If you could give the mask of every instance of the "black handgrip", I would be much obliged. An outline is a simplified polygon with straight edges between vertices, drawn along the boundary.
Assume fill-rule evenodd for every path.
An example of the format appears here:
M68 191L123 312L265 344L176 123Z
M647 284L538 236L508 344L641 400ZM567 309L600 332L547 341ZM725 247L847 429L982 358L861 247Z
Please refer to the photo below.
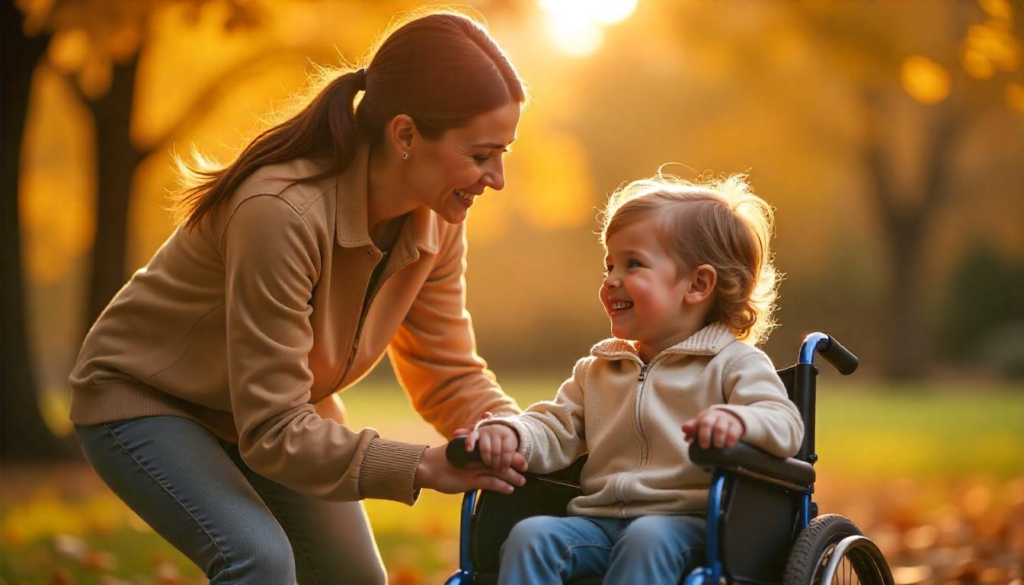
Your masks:
M478 447L471 452L467 452L465 445L466 437L460 436L451 440L446 447L446 458L454 467L463 467L472 462L480 462L481 458Z
M843 375L850 375L857 369L859 362L858 357L848 350L833 337L829 336L829 343L821 351L822 356L838 370Z

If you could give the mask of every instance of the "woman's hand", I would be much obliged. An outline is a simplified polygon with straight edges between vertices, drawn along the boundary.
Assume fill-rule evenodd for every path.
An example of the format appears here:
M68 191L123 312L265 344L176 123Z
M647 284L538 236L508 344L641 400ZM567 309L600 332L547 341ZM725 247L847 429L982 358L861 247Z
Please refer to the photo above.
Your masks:
M701 448L708 449L713 442L714 446L720 449L734 446L739 440L745 430L742 420L736 415L726 410L716 409L705 409L692 419L685 422L682 426L687 441L692 441L696 438Z
M463 468L456 468L449 463L445 455L446 446L430 447L424 453L417 467L414 480L414 487L431 489L442 493L453 494L479 489L485 489L508 494L513 492L515 486L522 486L526 480L515 467L515 463L499 472L475 463ZM523 469L525 469L525 461L521 457Z

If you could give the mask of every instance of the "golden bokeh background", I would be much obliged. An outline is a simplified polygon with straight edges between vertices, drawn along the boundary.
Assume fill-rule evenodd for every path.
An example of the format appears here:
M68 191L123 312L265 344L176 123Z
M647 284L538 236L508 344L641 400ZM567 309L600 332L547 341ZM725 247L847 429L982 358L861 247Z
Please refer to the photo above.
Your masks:
M982 392L993 406L1005 402L1006 420L989 441L998 469L990 491L1006 510L1022 510L1024 466L1005 462L1024 451L1024 153L1024 6L1012 0L909 0L901 2L785 2L686 0L478 0L459 5L485 21L526 82L531 98L507 163L507 188L480 198L469 217L468 301L481 353L502 380L557 381L593 343L609 334L597 297L602 260L596 217L608 194L622 183L664 170L689 179L721 173L748 173L755 191L777 208L776 264L787 275L781 287L780 322L766 349L780 368L795 360L798 343L811 330L829 331L862 357L863 401L894 393L926 410L938 397ZM68 437L66 380L87 327L111 294L148 260L175 227L170 207L177 184L174 156L202 155L226 163L256 134L298 107L320 68L356 63L397 13L441 4L403 0L4 0L7 37L33 49L5 56L5 92L15 90L13 62L28 75L23 134L4 133L4 158L20 163L4 194L17 214L2 227L17 236L20 271L5 262L5 284L23 291L24 332L3 342L24 352L7 352L5 385L16 355L25 355L28 377L2 391L36 400L52 433ZM367 383L401 392L384 366ZM75 515L45 498L40 518ZM904 461L939 456L914 443ZM82 507L88 517L102 517L109 502ZM375 420L349 405L355 419L376 426ZM907 573L909 583L940 573ZM918 527L891 522L902 536ZM886 431L899 435L901 422L893 420Z

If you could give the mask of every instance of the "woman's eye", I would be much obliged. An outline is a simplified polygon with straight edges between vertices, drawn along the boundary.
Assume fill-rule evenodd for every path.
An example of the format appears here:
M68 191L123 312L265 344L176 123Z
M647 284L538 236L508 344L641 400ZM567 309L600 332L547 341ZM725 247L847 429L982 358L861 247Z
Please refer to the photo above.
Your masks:
M491 159L491 155L474 155L473 158L477 163L484 163Z

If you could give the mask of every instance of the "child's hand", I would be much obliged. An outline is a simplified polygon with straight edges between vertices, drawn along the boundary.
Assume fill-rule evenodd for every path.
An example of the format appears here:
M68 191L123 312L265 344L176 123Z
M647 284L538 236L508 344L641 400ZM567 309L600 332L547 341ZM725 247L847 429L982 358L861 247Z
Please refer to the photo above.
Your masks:
M483 463L497 472L507 469L515 463L517 468L524 467L519 471L525 470L525 460L517 452L519 442L517 433L509 427L498 424L479 426L468 435L466 445L468 450L472 450L474 445L478 447Z
M702 449L708 449L713 442L715 447L720 449L734 446L745 431L745 427L741 419L736 415L728 411L719 409L705 409L692 419L686 422L682 426L687 441L693 441L695 437Z
M469 428L464 427L459 429L455 430L454 435L455 437L466 436L478 425L494 417L491 412L483 412L473 427Z

